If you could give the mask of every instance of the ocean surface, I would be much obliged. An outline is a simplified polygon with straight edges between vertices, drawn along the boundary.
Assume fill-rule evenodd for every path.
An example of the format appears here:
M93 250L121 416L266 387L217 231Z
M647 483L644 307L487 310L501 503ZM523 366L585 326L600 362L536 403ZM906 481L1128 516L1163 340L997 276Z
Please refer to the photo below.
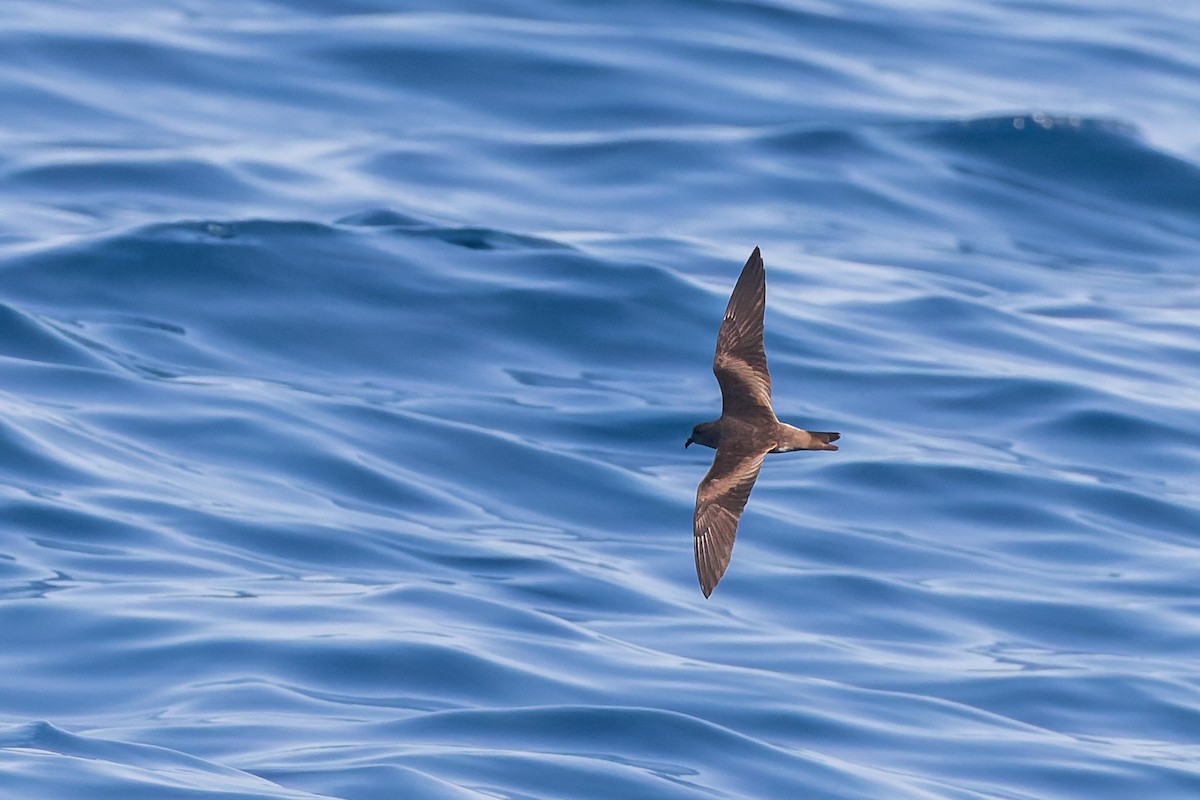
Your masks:
M1099 0L610 0L606 2L316 0L17 2L0 12L0 798L27 800L550 800L582 798L925 800L1200 798L1200 5ZM682 446L693 425L720 413L711 360L721 313L743 262L758 245L767 267L766 343L778 416L801 427L842 432L840 452L770 456L745 513L730 569L709 601L701 595L692 558L694 493L713 453Z

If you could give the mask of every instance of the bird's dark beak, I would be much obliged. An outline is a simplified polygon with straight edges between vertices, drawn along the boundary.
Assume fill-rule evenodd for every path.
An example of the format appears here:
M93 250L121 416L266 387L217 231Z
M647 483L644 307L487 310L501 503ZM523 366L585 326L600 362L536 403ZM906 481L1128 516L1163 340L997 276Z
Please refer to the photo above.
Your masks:
M686 441L684 447L685 445L685 449L689 447L694 441L694 439L689 437Z

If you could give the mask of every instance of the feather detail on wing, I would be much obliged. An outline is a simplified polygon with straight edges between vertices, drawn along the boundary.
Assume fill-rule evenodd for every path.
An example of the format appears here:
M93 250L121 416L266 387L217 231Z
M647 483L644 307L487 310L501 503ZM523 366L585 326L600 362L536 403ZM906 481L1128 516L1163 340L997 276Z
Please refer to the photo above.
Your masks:
M765 271L759 249L755 249L744 267L731 295L718 335L713 364L713 369L721 388L723 401L722 416L756 417L766 415L775 418L770 405L771 385L763 341L763 332L765 305Z
M698 487L694 521L694 552L698 577L705 597L709 596L724 573L729 563L740 517L761 468L765 452L736 452L730 449L718 448L711 468Z

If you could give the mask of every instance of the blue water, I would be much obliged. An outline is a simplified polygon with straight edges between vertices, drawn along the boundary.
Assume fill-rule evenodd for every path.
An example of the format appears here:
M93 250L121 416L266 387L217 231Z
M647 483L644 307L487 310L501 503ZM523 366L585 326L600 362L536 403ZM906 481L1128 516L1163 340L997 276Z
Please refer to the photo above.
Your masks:
M1196 798L1200 789L1200 10L1177 3L846 0L338 3L295 0L81 3L6 2L0 50L0 797L28 799L789 798L1008 800ZM749 503L729 573L706 602L692 566L691 504L712 452L681 447L693 424L717 415L720 398L710 367L717 325L737 273L755 245L768 265L767 347L781 419L843 434L840 452L771 456Z

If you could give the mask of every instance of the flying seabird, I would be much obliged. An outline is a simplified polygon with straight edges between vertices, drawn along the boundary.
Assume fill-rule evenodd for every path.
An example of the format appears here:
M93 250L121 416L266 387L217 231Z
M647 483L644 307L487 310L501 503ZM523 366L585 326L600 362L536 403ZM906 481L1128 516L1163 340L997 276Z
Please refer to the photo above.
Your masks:
M713 367L722 395L721 418L696 425L684 448L694 442L717 450L711 467L698 487L694 518L694 553L698 577L705 598L709 597L729 564L739 519L766 454L803 450L838 450L832 443L841 437L837 432L810 432L778 421L771 405L771 385L763 342L765 299L765 273L760 251L756 246L745 265L730 298L717 338Z

